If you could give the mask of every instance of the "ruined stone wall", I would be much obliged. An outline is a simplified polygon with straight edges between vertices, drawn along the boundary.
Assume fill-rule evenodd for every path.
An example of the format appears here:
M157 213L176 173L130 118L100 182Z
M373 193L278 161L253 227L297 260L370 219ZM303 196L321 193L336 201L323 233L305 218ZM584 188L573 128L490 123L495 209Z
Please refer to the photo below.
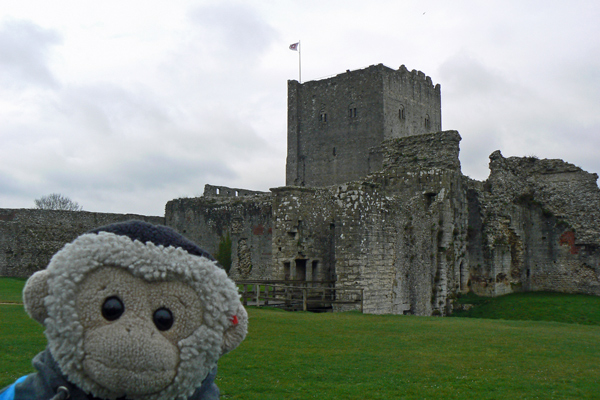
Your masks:
M331 190L326 188L319 189L315 188L284 187L273 189L273 211L274 215L273 244L273 279L295 279L311 281L327 281L335 279L334 263L335 259L335 212L332 202Z
M224 186L218 186L207 184L205 184L203 196L208 197L242 197L260 195L268 194L268 192L255 191L244 189L236 188L232 188Z
M461 137L454 131L385 141L380 147L383 153L384 170L358 181L322 188L287 187L274 189L273 210L274 214L273 245L274 278L335 278L337 289L364 288L364 311L368 313L384 313L430 315L445 315L450 312L453 300L469 279L462 275L469 269L466 255L467 213L466 194L458 160L458 145ZM338 300L352 300L356 293L337 290ZM338 306L336 310L345 310L355 306Z
M360 287L364 289L364 313L392 313L394 281L398 266L395 261L397 255L396 240L398 232L397 225L402 213L397 207L398 203L395 199L387 198L379 185L364 184L360 181L338 186L335 194L336 214L336 244L335 248L336 260L336 288ZM352 296L351 292L338 292L339 299L345 300ZM338 310L347 309L351 306L340 306Z
M146 221L155 224L165 224L164 218L127 214L96 213L83 211L63 211L28 209L0 209L0 276L26 277L47 266L52 256L66 244L70 242L80 235L92 229L109 224L133 219Z
M573 165L560 160L539 160L534 157L516 158L504 158L498 150L490 156L490 176L485 183L469 182L469 245L471 288L476 294L492 296L518 291L530 291L543 290L600 295L600 191L596 183L598 175L588 173Z
M272 277L271 265L272 215L270 194L236 197L230 197L224 196L176 199L168 202L166 206L165 217L167 225L175 229L193 241L197 243L212 255L217 254L220 242L229 235L231 242L231 255L232 263L229 275L234 279L268 279Z
M357 285L365 289L364 312L427 315L445 315L451 311L453 299L457 296L467 279L464 275L468 269L466 254L467 212L466 191L463 186L458 159L458 145L461 137L453 131L393 140L384 142L386 168L380 173L374 174L361 181L338 186L335 195L337 207L336 222L336 271L338 287Z
M480 295L493 296L519 291L544 290L600 294L600 191L596 183L597 177L561 160L538 160L534 158L505 158L498 152L491 155L490 178L483 183L461 175L459 157L460 136L455 130L387 140L372 150L381 156L381 170L358 180L322 188L290 187L272 189L272 197L220 198L188 199L179 211L167 211L167 223L184 230L197 230L192 239L215 248L224 231L238 232L234 242L244 239L246 248L261 249L263 255L272 254L259 262L269 266L248 276L263 279L335 280L336 289L364 288L364 312L445 316L452 311L454 298L471 290ZM272 226L272 236L252 242L252 232L263 231ZM338 300L350 299L345 291L337 290ZM261 257L252 250L251 264ZM345 310L355 306L338 306L335 310ZM234 276L242 276L240 266Z
M460 184L455 193L449 192L450 183L460 181L459 175L441 171L429 171L405 177L394 186L372 186L368 184L342 186L338 194L340 204L339 222L342 226L342 232L336 244L336 269L339 287L358 285L365 289L364 312L425 315L445 315L450 312L453 299L459 294L461 283L461 268L465 268L466 223L462 222L465 208L460 199Z

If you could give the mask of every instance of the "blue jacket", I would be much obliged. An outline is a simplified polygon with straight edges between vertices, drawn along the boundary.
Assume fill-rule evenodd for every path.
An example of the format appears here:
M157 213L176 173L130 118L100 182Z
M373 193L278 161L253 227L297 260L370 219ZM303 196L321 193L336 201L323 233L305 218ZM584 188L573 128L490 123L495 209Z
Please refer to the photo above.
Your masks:
M69 392L69 400L102 400L87 394L76 386L70 383L62 374L56 362L47 349L39 354L33 359L33 366L38 372L20 378L13 384L0 391L0 400L51 400L57 393L58 388L61 386L65 387ZM188 400L218 400L220 397L220 392L214 381L217 371L216 366L210 373L200 386Z

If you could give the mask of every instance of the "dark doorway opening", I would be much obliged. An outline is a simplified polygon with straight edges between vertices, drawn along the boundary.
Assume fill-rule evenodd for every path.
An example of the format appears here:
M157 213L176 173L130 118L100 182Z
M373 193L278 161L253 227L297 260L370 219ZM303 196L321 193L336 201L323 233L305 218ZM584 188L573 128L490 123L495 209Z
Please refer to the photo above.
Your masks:
M305 281L306 279L306 266L307 260L305 259L298 259L296 260L296 264L295 279L298 280Z
M290 262L284 262L284 280L289 280L290 278Z

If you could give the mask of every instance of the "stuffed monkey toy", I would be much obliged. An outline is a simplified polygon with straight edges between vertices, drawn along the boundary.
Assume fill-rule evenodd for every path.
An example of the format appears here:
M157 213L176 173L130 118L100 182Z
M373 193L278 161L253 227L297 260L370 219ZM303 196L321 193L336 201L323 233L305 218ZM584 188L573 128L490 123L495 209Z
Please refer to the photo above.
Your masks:
M25 310L34 319L44 325L48 348L35 357L33 363L38 372L23 377L0 393L0 400L41 400L60 399L83 400L182 400L219 399L219 390L214 382L218 358L238 346L247 334L247 314L240 302L237 288L211 256L192 242L169 228L138 221L131 221L102 227L80 236L54 255L46 269L36 272L26 283L23 294Z

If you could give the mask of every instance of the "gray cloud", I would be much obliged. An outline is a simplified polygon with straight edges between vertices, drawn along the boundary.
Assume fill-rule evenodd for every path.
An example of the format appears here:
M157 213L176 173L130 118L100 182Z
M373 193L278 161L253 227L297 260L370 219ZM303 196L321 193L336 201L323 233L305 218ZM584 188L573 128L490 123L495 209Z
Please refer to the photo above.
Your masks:
M140 85L133 88L126 88L108 81L84 86L70 86L63 91L62 96L55 105L55 111L61 113L65 118L82 125L85 130L82 134L119 135L144 135L152 137L155 131L164 131L171 124L176 117L170 115L169 104L161 104L150 89Z
M37 192L26 185L24 185L20 180L16 179L11 176L6 172L0 172L0 199L2 198L6 199L16 195L20 195L24 194L31 196Z
M192 160L167 157L161 154L146 154L140 159L123 159L116 163L94 171L90 170L78 171L72 169L49 171L45 176L44 186L54 186L66 188L71 191L80 190L85 190L89 192L135 190L151 187L157 190L198 181L230 179L235 173L221 161L205 161L201 159Z
M62 40L58 33L53 30L44 29L28 21L4 20L0 26L0 67L4 72L0 75L2 84L9 87L27 85L57 86L57 82L48 65L48 58L50 50L53 46L60 44Z
M248 67L247 63L255 64L278 36L277 31L272 27L252 8L242 3L220 2L216 2L195 8L189 13L190 19L198 30L198 39L203 41L201 45L213 55L222 58L226 58L240 66Z

